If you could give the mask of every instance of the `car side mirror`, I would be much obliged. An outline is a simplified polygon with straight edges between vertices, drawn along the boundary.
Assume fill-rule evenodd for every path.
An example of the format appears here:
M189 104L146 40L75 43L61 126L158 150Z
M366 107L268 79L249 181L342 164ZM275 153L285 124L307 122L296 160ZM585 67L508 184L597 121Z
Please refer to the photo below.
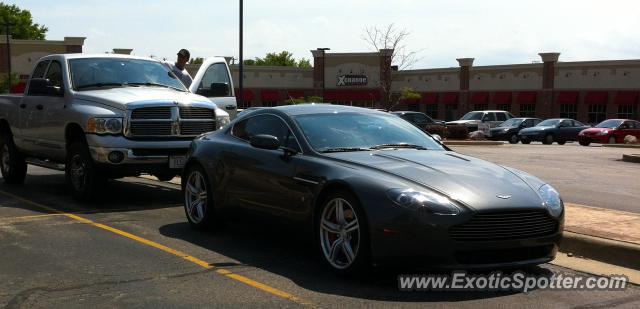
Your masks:
M250 143L252 147L263 149L272 150L276 150L280 148L280 142L277 137L271 135L261 134L257 134L259 135L252 136L250 139Z

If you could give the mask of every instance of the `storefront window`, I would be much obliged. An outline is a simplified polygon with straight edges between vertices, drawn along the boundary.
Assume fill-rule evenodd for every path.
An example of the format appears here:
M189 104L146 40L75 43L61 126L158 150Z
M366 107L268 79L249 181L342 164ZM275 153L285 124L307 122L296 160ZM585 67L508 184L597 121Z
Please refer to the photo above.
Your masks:
M560 107L560 113L559 117L561 118L565 118L576 119L577 117L577 105L575 104L561 104Z
M606 105L602 105L601 104L597 105L591 105L589 106L588 115L588 122L594 124L599 123L606 119Z
M520 117L535 117L535 104L521 104L520 107Z

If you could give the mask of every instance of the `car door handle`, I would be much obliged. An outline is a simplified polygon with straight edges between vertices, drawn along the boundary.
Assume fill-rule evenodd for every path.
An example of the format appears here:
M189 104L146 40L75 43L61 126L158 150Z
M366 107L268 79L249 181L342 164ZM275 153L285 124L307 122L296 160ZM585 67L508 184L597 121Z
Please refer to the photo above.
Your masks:
M23 103L18 106L23 109L26 108L26 104Z
M43 105L39 104L37 106L36 104L36 109L41 110L43 110Z

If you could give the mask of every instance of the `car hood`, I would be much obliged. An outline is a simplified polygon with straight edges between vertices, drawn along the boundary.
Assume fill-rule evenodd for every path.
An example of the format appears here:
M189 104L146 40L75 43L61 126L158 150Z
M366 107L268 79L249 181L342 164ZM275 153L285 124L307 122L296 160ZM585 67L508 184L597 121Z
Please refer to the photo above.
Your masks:
M555 128L554 126L534 126L536 127L525 128L521 130L520 129L520 133L534 132L538 132L547 130L551 130Z
M517 175L503 167L489 162L449 151L409 150L383 150L372 152L358 152L338 153L327 155L336 159L354 164L360 167L390 174L438 191L477 210L486 210L506 207L515 208L543 208L542 202L537 193ZM510 195L508 199L503 198Z
M490 131L496 131L511 130L519 128L517 127L510 126L508 127L495 127L490 129Z
M457 121L452 121L446 122L446 124L451 125L455 125L472 124L477 124L481 122L482 121L476 120L455 120Z
M616 129L610 128L587 128L589 129L585 129L580 132L582 134L588 134L586 135L596 134L605 131L612 131Z
M82 91L77 92L73 95L77 99L86 100L120 109L127 109L127 105L134 103L145 102L178 102L179 104L206 103L213 106L207 98L188 92L183 92L167 88L145 87L121 87L117 88L112 88L96 90Z

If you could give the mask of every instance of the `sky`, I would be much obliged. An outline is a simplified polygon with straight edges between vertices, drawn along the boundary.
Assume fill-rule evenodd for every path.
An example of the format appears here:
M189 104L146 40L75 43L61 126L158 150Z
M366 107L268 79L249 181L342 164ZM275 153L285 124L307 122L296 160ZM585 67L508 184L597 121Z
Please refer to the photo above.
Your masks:
M640 0L593 0L510 0L421 0L321 0L244 0L244 58L263 57L267 52L291 51L296 59L304 58L313 59L310 50L320 47L332 48L330 52L366 52L374 50L362 39L366 28L381 27L392 24L411 33L405 41L407 50L418 52L418 59L412 69L458 67L456 58L475 58L474 66L540 62L539 52L561 52L560 61L578 61L628 59L640 59ZM193 57L222 56L239 57L239 0L191 1L157 1L21 0L4 2L31 11L34 21L49 28L45 39L61 40L66 36L86 36L84 52L104 53L116 48L132 48L135 55L174 59L178 49L187 48Z

